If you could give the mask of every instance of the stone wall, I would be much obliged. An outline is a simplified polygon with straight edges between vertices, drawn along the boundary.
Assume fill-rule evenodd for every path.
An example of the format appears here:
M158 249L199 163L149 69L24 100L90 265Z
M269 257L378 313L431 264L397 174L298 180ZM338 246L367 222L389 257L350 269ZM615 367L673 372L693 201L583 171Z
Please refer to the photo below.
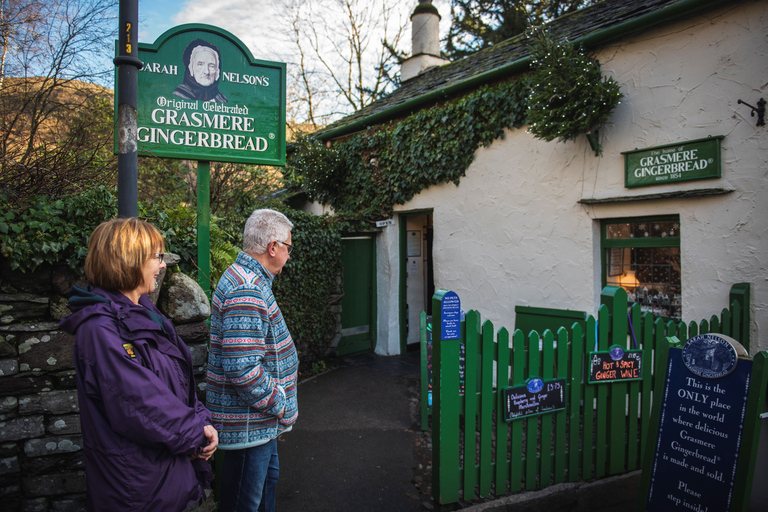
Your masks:
M3 511L49 511L64 512L85 510L85 475L72 349L74 337L58 329L58 321L69 313L66 304L66 295L73 284L85 285L66 265L42 268L32 273L12 272L5 260L0 259L0 499ZM209 332L206 320L211 313L207 299L195 282L185 275L173 273L154 295L153 299L176 326L177 332L190 348L200 399L204 400L202 390ZM178 257L165 255L169 267L178 264Z

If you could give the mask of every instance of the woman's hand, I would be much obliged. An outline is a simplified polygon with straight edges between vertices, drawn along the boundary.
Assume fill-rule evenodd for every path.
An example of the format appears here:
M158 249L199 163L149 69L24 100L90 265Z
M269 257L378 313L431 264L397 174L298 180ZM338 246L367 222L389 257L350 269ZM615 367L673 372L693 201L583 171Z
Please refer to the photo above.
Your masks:
M190 460L197 458L201 458L207 461L213 454L216 450L218 445L218 434L215 428L211 425L206 425L204 428L204 434L209 443L204 447L200 453L189 456Z

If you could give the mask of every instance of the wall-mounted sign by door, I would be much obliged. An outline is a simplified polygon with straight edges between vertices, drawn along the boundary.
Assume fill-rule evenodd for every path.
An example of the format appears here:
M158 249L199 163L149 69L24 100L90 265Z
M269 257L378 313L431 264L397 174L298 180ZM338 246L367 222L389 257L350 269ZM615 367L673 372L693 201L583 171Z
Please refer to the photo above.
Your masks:
M707 138L637 150L622 152L625 157L625 186L628 188L666 184L684 181L715 178L721 177L721 141L724 136L717 136Z
M172 28L163 34L152 44L139 43L138 57L145 64L138 77L138 142L139 154L194 160L285 166L285 113L286 67L285 63L256 60L246 46L232 34L220 28L201 24L189 24Z

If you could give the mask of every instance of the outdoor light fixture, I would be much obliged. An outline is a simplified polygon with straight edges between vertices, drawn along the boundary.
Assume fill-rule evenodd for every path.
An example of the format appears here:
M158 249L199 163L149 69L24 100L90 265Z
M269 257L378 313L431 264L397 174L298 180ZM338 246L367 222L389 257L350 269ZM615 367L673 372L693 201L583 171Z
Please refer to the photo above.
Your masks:
M765 111L766 101L761 97L757 104L757 108L739 99L737 103L746 105L752 109L751 113L751 117L754 117L757 112L757 121L756 126L765 126Z

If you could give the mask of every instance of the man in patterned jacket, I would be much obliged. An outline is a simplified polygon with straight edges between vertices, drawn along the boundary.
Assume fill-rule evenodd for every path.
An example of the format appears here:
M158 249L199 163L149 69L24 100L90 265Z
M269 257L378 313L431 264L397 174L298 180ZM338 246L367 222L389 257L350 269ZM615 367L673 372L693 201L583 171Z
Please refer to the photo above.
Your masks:
M274 511L279 470L276 439L279 435L291 429L297 418L296 388L299 362L293 341L271 290L273 280L286 263L292 250L291 239L292 224L285 215L272 209L255 210L246 222L243 240L243 251L221 277L214 293L210 325L211 337L207 375L207 405L212 414L214 422L222 425L219 434L219 449L226 451L221 480L220 512Z

